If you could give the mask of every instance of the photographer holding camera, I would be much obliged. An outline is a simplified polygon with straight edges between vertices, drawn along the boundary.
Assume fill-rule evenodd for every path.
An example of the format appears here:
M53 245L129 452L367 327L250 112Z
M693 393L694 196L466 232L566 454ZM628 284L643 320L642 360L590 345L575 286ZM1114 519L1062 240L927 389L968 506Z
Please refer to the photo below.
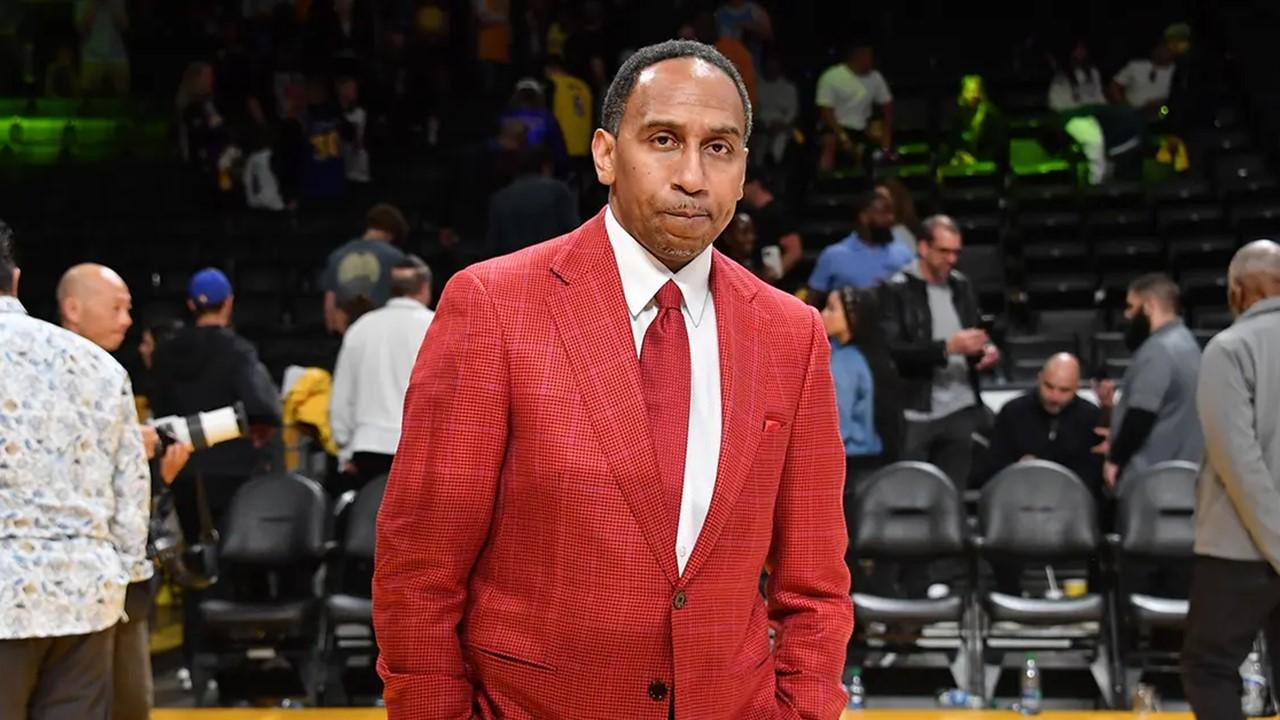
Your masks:
M194 317L193 325L182 328L155 349L152 361L154 392L151 408L157 417L193 418L186 423L166 424L177 431L194 425L184 433L197 447L210 446L195 453L173 485L173 499L187 547L211 545L213 529L220 529L233 497L268 458L264 448L283 420L280 394L252 344L230 329L234 303L233 289L225 273L209 267L194 274L188 285L188 307ZM184 601L184 634L189 639L200 631L197 613L198 596L189 592ZM204 437L209 419L229 416L232 427L227 441ZM244 414L230 406L242 405Z
M122 278L110 268L95 264L79 264L66 271L57 286L57 300L63 327L112 354L118 350L132 324L130 291ZM151 708L153 692L149 642L148 621L154 597L154 582L150 579L129 584L126 593L125 607L126 617L116 626L113 671L113 720L146 720ZM188 443L172 442L156 457L160 438L155 426L139 425L147 458L155 463L151 476L171 485L188 460L193 449Z
M150 482L128 374L107 352L73 333L29 316L16 297L19 277L8 228L0 224L0 418L0 609L0 718L46 718L52 720L109 717L112 696L113 634L126 616L126 588L150 577L154 571L146 556Z

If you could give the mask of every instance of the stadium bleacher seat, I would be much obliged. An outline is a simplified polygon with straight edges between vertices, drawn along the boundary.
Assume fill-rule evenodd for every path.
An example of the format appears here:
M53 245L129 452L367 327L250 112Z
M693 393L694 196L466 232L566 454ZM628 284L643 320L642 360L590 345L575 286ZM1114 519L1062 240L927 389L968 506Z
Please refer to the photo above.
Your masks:
M939 641L947 643L943 661L933 663L949 668L957 686L972 691L968 670L976 654L976 629L969 608L968 582L950 588L946 596L918 598L895 592L886 575L908 566L920 566L940 560L967 561L965 515L961 497L952 481L934 466L922 463L902 462L883 468L859 484L850 522L850 555L855 561L877 563L881 577L855 583L852 598L855 612L861 621L850 644L850 658L854 664L865 664L869 654L887 652L912 657L914 667L928 667L919 663L939 654Z

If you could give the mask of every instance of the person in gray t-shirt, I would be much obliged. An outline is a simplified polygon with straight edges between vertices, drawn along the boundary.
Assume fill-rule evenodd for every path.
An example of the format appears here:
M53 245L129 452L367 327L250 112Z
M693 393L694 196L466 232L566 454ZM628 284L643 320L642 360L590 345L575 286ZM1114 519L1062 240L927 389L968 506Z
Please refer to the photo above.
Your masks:
M392 268L405 258L405 253L395 245L404 243L410 228L401 212L390 204L379 204L370 209L366 219L366 232L362 237L349 241L330 254L323 277L325 326L328 331L341 334L363 313L382 307L390 297Z
M1099 386L1099 398L1105 409L1114 409L1109 439L1098 450L1107 454L1104 476L1108 484L1114 488L1118 478L1134 474L1165 460L1181 460L1200 463L1205 443L1194 403L1201 356L1200 346L1177 313L1179 293L1177 285L1165 275L1153 274L1137 278L1129 288L1125 314L1128 324L1125 334L1126 342L1135 353L1122 381L1122 391L1117 402L1113 383L1105 382Z

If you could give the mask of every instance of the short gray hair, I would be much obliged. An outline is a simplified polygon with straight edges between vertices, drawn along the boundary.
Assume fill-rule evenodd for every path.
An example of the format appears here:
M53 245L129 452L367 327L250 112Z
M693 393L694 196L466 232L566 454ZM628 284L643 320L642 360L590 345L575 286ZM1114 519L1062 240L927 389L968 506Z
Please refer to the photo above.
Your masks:
M391 270L391 297L410 297L415 295L432 283L432 272L429 266L418 256L411 254L394 264Z
M924 219L921 224L921 235L920 240L928 242L932 244L936 230L940 229L962 236L963 234L957 222L950 216L943 214L934 214Z
M670 40L644 47L633 54L623 63L607 90L603 103L601 124L603 129L617 137L627 103L643 70L666 60L691 58L705 61L722 71L734 84L743 106L744 116L744 144L749 140L753 122L753 111L746 85L734 64L713 46L690 40Z

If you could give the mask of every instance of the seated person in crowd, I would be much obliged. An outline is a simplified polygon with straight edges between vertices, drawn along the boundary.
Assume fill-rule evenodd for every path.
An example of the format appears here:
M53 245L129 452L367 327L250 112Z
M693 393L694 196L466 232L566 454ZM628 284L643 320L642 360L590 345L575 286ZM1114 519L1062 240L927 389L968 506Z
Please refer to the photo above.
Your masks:
M1048 91L1047 106L1052 110L1058 112L1089 105L1097 105L1106 103L1100 72L1092 60L1087 42L1078 38L1064 57L1056 58L1054 72Z
M1051 461L1062 465L1076 473L1096 497L1102 498L1102 456L1094 449L1102 442L1096 430L1103 425L1099 407L1077 396L1081 373L1078 358L1068 353L1060 353L1047 360L1039 375L1039 388L1006 403L997 415L989 449L973 476L973 486L980 486L1004 469L1021 461L1037 459Z
M979 75L967 75L962 78L957 110L949 122L941 155L945 162L958 166L970 165L980 162L994 162L999 169L1007 168L1009 149L1008 125L1003 113L989 100L983 77Z
M895 223L892 229L894 241L906 251L913 261L917 256L917 241L921 234L921 225L916 210L912 193L900 179L891 177L877 182L876 192L892 201Z
M1168 113L1166 104L1170 98L1176 58L1173 47L1162 37L1153 47L1149 58L1139 58L1130 61L1114 76L1108 88L1108 95L1113 103L1131 108L1139 112L1149 122L1161 119Z
M558 169L563 169L567 162L567 152L562 130L554 114L548 109L542 84L533 78L523 78L517 82L509 106L499 117L499 126L508 121L517 121L524 127L527 146L537 148L545 148L551 156L554 166Z
M1091 104L1064 110L1058 115L1058 122L1047 125L1041 140L1046 150L1055 154L1067 151L1067 142L1076 144L1089 164L1089 184L1097 185L1111 179L1141 181L1143 159L1146 154L1145 132L1147 127L1139 114L1129 107L1106 104Z
M869 188L854 193L855 230L844 239L825 248L820 254L808 283L814 291L825 294L836 288L851 286L857 289L872 288L901 270L913 260L911 253L895 241L893 230L895 219L892 200L885 194Z
M823 135L819 168L826 173L835 168L838 154L851 158L855 167L862 167L868 144L874 143L886 152L892 150L893 98L885 78L874 66L874 51L866 41L849 43L845 59L825 71L818 80L816 91L816 103ZM874 127L871 122L873 111L878 108L881 112L881 122Z
M723 253L749 270L758 277L768 283L775 285L783 278L781 252L777 246L758 247L756 227L751 215L745 212L739 212L734 217L719 239L718 245Z
M783 279L778 285L788 291L793 291L806 279L793 272L803 255L803 243L795 219L787 209L784 202L775 195L777 188L773 178L760 170L749 166L743 189L743 197L739 207L750 216L756 229L757 247L777 246L780 251Z

